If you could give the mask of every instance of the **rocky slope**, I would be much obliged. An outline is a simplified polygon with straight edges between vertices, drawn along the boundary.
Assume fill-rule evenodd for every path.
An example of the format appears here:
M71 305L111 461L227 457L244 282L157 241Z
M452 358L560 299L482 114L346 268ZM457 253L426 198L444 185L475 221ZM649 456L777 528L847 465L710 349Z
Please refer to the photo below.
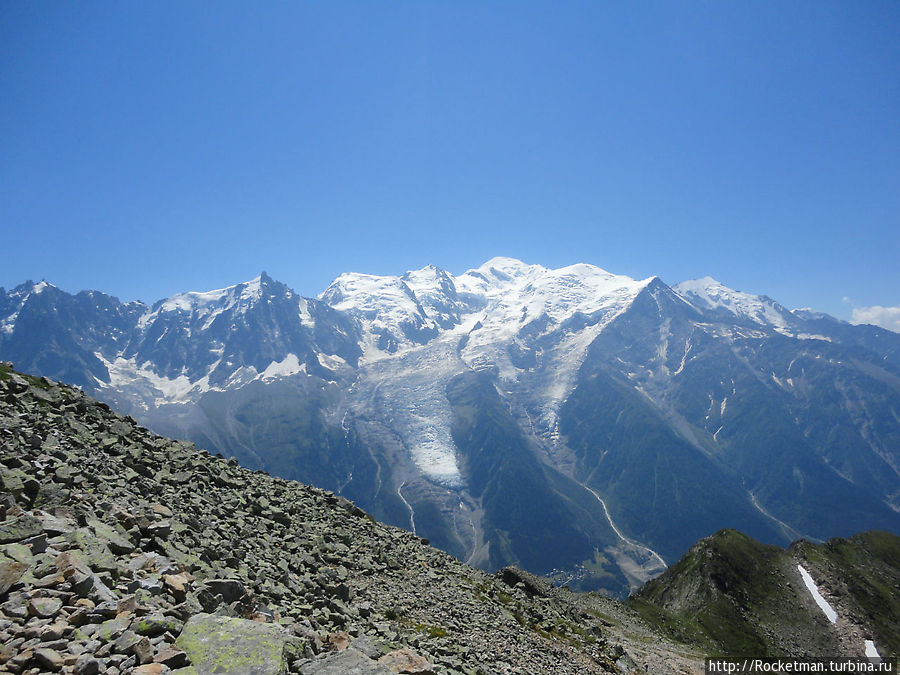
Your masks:
M242 468L235 462L156 435L72 388L13 372L7 364L0 366L0 473L3 494L0 521L0 673L138 674L275 673L626 673L652 661L656 672L696 672L698 654L652 637L633 614L594 595L574 595L511 567L492 577L445 554L409 532L378 523L346 499L324 491Z

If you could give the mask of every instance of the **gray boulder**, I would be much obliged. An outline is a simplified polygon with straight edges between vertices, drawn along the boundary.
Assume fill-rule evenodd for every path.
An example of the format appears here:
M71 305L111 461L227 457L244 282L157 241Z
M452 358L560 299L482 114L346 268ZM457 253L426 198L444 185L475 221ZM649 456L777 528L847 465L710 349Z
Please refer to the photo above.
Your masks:
M231 617L207 614L197 614L188 621L176 642L176 647L186 653L197 675L282 675L287 672L287 662L290 656L300 648L300 640L284 631L280 626Z
M356 649L351 648L319 660L310 662L302 666L300 675L394 675L394 671L375 661Z

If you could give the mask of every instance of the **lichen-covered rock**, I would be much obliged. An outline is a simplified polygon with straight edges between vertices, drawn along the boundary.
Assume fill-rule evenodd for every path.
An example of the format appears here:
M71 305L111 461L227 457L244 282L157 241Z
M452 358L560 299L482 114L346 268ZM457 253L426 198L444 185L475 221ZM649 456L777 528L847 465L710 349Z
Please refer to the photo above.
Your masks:
M158 636L168 631L172 634L176 635L180 633L184 624L180 621L174 618L160 615L149 615L139 619L132 623L132 630L138 635L152 637Z
M8 519L0 523L0 544L4 544L14 542L18 542L38 535L42 533L42 525L40 520L36 517L30 514L26 514L22 516Z
M176 646L186 654L198 675L282 675L287 672L287 661L290 654L297 649L299 640L278 626L243 619L207 614L197 614L189 620L176 641Z

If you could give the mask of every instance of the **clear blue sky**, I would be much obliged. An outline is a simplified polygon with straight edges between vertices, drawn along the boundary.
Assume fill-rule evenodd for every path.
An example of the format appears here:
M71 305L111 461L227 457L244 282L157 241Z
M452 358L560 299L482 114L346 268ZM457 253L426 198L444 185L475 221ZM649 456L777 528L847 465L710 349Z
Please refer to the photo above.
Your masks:
M0 223L3 250L0 286L44 278L69 291L91 288L149 302L178 291L216 288L251 278L264 269L305 295L316 295L342 270L395 275L431 262L456 274L497 254L555 267L583 261L638 278L656 274L671 283L708 274L740 290L771 295L790 307L811 306L849 319L851 305L900 306L900 2L886 1L616 2L57 2L0 0Z

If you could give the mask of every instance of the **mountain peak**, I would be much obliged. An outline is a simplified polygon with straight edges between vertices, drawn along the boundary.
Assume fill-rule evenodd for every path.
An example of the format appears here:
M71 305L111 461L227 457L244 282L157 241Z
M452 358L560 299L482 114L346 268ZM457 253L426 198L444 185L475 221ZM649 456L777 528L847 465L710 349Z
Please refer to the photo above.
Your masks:
M200 292L192 291L177 294L156 302L151 310L154 314L160 312L166 313L170 312L203 313L210 311L223 309L239 304L251 304L259 300L263 294L263 287L276 283L264 271L261 275L247 281L223 288Z
M686 291L700 292L702 290L723 288L729 290L726 286L713 277L707 275L699 278L684 281L677 284L675 286Z
M483 275L491 276L503 280L508 280L522 277L532 272L546 269L539 265L531 265L515 258L501 256L492 258L487 261L475 270Z
M782 333L788 330L788 323L794 319L794 315L769 297L762 295L756 295L732 289L711 277L707 276L698 279L681 282L671 287L677 294L695 306L705 310L725 311L743 319L774 328Z
M48 282L44 279L38 282L35 282L30 279L19 285L12 290L11 293L22 297L34 295L39 295L49 289L58 290L56 286Z
M365 310L382 309L381 298L389 298L402 303L415 302L415 298L412 292L405 282L399 277L393 276L384 276L362 273L341 273L318 298L328 303L337 309L346 309L353 308Z

